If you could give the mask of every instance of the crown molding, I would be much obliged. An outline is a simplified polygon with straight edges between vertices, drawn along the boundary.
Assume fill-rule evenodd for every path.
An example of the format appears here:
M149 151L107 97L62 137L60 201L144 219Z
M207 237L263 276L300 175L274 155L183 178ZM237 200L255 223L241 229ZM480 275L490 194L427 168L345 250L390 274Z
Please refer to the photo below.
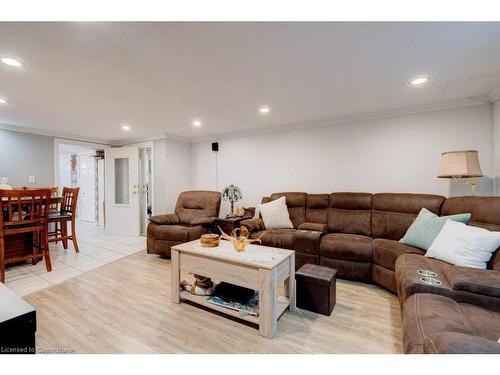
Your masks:
M158 134L154 136L131 138L120 140L106 140L88 137L77 136L65 133L51 131L15 125L0 123L0 129L3 129L27 133L47 136L74 141L78 141L87 142L111 146L123 146L146 142L163 139L186 143L201 143L241 137L312 128L342 125L359 122L435 111L493 103L500 98L500 87L488 94L487 98L469 98L415 107L406 107L384 111L349 116L297 123L293 123L226 133L222 133L201 137L189 138L167 133Z
M111 146L116 144L111 140L106 140L89 137L85 137L73 135L66 133L53 131L34 128L16 125L13 125L4 123L0 123L0 129L31 134L45 136L72 141L77 141L93 143L107 146Z
M282 125L233 132L220 134L216 134L204 137L200 137L192 139L191 143L202 143L222 140L227 139L235 138L295 130L342 125L353 123L408 115L464 107L487 104L492 102L489 100L485 100L477 98L468 98L416 107L406 107L390 110L350 116L298 123L294 123Z
M125 146L140 143L163 139L170 140L187 143L192 143L192 139L171 134L167 133L162 133L164 134L159 134L154 136L146 137L131 138L122 140L115 140L113 145L118 146Z

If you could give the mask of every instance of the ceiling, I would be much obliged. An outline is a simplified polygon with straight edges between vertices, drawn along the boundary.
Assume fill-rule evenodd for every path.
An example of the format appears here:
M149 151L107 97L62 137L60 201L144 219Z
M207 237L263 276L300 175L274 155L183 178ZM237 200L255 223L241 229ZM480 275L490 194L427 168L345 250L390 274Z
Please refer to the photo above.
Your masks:
M0 96L8 100L8 104L0 106L0 123L12 127L26 127L48 132L61 133L84 139L119 141L168 135L194 140L230 133L327 122L407 108L417 108L475 97L486 101L500 85L500 23L255 23L102 23L84 22L62 23L5 23L0 23L0 56L13 56L24 60L26 67L16 69L0 63ZM410 87L406 82L419 73L431 74L433 80L421 87ZM269 104L271 111L268 115L259 114L258 107ZM203 125L197 129L192 126L193 119L200 119ZM121 131L121 124L131 125L130 132Z

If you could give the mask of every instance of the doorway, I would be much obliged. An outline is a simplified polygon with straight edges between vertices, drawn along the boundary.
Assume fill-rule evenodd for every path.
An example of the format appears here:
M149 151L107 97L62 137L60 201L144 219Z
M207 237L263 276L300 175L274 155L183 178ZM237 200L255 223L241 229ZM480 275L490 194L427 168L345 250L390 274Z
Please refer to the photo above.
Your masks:
M144 236L146 235L147 227L150 218L152 214L152 148L150 147L139 148L139 181L140 203L140 215L141 227L140 234Z
M77 209L77 218L79 221L96 225L104 225L104 206L103 208L104 194L103 180L104 172L104 164L100 161L104 152L98 147L57 142L57 157L58 168L56 182L58 189L58 194L62 194L63 187L80 187Z

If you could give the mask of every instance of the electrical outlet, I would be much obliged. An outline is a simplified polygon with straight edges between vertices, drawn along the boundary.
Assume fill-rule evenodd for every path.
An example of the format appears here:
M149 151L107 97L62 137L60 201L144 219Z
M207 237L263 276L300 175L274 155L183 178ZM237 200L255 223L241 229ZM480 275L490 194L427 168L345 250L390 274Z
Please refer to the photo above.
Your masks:
M29 184L35 184L35 176L29 176Z

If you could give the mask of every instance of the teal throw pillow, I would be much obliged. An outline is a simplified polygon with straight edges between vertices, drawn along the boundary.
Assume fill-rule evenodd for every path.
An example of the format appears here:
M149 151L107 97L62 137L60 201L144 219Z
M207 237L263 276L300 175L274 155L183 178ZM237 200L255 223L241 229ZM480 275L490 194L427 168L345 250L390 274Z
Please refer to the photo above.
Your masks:
M447 216L439 216L424 208L422 208L416 219L407 231L404 237L399 242L416 247L427 251L441 230L447 220L450 220L467 224L471 218L471 214L467 213Z

